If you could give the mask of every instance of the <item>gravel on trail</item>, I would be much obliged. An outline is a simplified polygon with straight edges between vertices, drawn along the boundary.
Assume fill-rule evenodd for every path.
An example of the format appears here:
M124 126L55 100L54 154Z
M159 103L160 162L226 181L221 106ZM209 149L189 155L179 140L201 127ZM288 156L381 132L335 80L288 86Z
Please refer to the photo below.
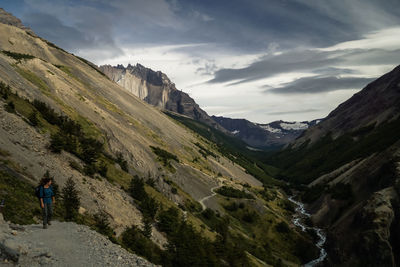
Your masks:
M10 225L5 223L1 215L0 222L0 243L1 257L0 266L136 266L151 267L155 266L144 259L127 251L120 246L113 243L105 237L86 226L70 222L61 222L55 221L45 230L41 224L20 226Z

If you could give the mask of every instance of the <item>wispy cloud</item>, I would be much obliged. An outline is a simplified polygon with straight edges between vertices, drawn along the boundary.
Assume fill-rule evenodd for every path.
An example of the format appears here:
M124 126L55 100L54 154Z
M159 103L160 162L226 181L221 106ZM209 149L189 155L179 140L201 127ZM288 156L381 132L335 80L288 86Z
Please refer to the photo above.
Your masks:
M229 114L263 122L279 119L305 119L322 117L342 101L361 88L372 79L391 69L400 62L400 2L396 0L354 0L348 1L326 0L246 0L203 0L154 0L150 1L136 0L2 0L2 6L17 15L36 32L41 36L72 52L99 64L134 64L138 62L154 69L164 71L179 88L187 91L202 107L225 106L224 110L213 108L210 112ZM299 112L294 113L286 112L287 106Z
M264 92L269 92L283 94L293 94L316 93L332 91L346 89L359 89L364 87L370 82L374 80L374 78L366 78L348 77L341 78L334 76L330 76L326 77L322 76L316 76L312 77L301 78L289 83L284 84L278 88L268 89Z
M318 109L300 109L298 110L281 111L275 112L268 112L269 115L283 115L292 114L307 113L311 113L321 111Z

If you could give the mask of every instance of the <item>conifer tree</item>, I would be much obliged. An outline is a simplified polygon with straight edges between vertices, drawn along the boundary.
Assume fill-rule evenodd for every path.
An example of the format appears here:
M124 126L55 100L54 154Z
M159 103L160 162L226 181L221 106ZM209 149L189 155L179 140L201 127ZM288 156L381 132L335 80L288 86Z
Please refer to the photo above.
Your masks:
M143 229L142 233L145 237L150 238L152 234L152 224L151 226L152 219L147 216L143 216L142 221L143 225Z
M76 219L80 205L80 201L79 192L76 188L76 185L71 176L70 178L68 178L63 189L62 190L62 197L65 210L65 218L68 222L69 221Z
M39 121L37 117L37 112L36 111L32 112L29 116L28 119L30 122L32 126L37 126L39 123Z
M136 175L135 175L131 182L129 190L131 196L136 199L140 201L147 197L147 194L144 188L144 181Z

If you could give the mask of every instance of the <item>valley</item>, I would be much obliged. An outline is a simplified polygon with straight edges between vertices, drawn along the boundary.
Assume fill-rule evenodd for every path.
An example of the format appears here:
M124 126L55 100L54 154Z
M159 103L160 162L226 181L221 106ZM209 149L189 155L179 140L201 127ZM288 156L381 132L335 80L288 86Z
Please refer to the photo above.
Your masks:
M26 265L32 258L38 266L66 261L62 248L64 243L73 250L78 239L90 237L96 249L90 248L90 242L79 244L77 266L89 264L109 265L111 260L118 266L397 266L400 262L400 139L400 66L372 82L332 111L327 117L310 121L292 122L279 120L269 123L253 123L247 120L208 115L187 93L178 90L166 74L140 65L97 65L75 55L40 37L10 13L0 9L0 124L0 200L4 200L2 211L0 248L2 262ZM40 234L41 212L33 191L43 177L52 178L57 189L52 237L58 238L41 245L38 258L26 242ZM71 184L78 197L72 206L66 187ZM102 254L102 242L113 250L115 254Z

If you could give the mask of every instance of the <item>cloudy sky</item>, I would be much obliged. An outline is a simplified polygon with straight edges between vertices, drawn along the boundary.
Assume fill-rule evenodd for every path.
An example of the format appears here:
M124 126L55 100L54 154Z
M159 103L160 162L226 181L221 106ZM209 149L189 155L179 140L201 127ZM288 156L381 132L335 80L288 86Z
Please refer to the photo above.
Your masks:
M275 120L308 120L325 117L332 109L358 91L371 81L400 64L400 1L395 0L197 0L11 0L1 0L0 6L20 18L39 35L67 50L88 59L97 64L133 64L140 63L155 70L160 70L168 75L178 88L190 94L202 108L210 114L236 118L245 118L255 122L265 123Z

